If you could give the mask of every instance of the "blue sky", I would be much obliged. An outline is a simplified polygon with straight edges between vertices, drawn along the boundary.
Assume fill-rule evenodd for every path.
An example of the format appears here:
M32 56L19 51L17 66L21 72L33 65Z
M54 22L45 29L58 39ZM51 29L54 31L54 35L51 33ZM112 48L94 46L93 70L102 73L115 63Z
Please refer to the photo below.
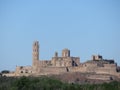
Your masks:
M31 65L32 63L32 45L33 41L38 40L40 44L40 59L49 60L53 56L55 51L58 51L60 57L61 55L61 50L65 48L69 48L71 51L71 55L74 56L79 56L81 59L80 63L81 62L85 62L85 61L90 59L92 54L98 54L103 55L104 58L111 59L115 59L116 62L120 65L120 30L120 0L0 0L0 71L5 69L14 70L16 66L21 65Z

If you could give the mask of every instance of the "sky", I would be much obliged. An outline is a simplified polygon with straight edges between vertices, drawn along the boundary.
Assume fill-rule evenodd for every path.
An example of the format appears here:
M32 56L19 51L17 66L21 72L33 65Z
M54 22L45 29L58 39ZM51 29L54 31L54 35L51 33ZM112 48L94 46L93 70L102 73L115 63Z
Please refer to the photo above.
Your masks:
M39 41L40 47L40 60L50 60L54 56L54 52L56 52L57 50L59 56L61 56L61 51L65 48L67 48L71 50L71 56L73 56L80 57L80 61L81 63L91 59L91 55L95 54L96 55L100 54L101 55L106 59L114 59L120 66L120 9L120 0L0 0L0 71L3 70L15 70L16 65L17 66L21 66L32 65L32 45L35 40Z

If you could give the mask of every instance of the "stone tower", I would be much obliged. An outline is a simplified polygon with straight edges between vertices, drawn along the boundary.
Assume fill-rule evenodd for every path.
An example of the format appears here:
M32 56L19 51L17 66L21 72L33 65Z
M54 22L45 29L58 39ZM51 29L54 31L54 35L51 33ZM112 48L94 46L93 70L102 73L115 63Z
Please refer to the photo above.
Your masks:
M33 44L33 51L32 56L33 54L33 59L32 66L34 70L37 69L37 65L39 60L39 42L37 41L36 40Z
M62 50L62 57L70 57L70 50L66 49Z

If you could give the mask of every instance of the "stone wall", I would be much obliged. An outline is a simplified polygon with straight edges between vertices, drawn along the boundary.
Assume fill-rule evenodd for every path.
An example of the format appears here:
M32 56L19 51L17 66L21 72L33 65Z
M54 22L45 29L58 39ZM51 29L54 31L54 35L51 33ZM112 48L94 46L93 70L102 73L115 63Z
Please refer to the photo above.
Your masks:
M116 64L104 64L104 67L101 67L97 68L96 73L97 73L100 74L98 73L109 74L114 75L118 72L116 71L117 67Z
M112 78L112 76L108 75L98 74L100 75L95 74L97 75L91 75L87 76L88 79L92 79L105 80L106 81L107 80L111 80Z
M37 75L38 74L39 75L43 75L54 74L58 74L62 73L67 72L67 71L66 67L46 67L42 68L39 68Z

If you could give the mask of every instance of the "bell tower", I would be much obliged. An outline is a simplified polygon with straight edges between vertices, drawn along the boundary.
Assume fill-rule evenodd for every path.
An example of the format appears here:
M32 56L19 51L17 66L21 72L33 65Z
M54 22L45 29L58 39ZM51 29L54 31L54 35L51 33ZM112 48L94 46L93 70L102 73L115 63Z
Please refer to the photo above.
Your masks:
M62 52L62 57L70 57L70 50L66 49L63 49Z
M37 41L36 40L33 44L33 49L32 53L33 59L32 65L34 69L36 68L39 60L39 42Z

